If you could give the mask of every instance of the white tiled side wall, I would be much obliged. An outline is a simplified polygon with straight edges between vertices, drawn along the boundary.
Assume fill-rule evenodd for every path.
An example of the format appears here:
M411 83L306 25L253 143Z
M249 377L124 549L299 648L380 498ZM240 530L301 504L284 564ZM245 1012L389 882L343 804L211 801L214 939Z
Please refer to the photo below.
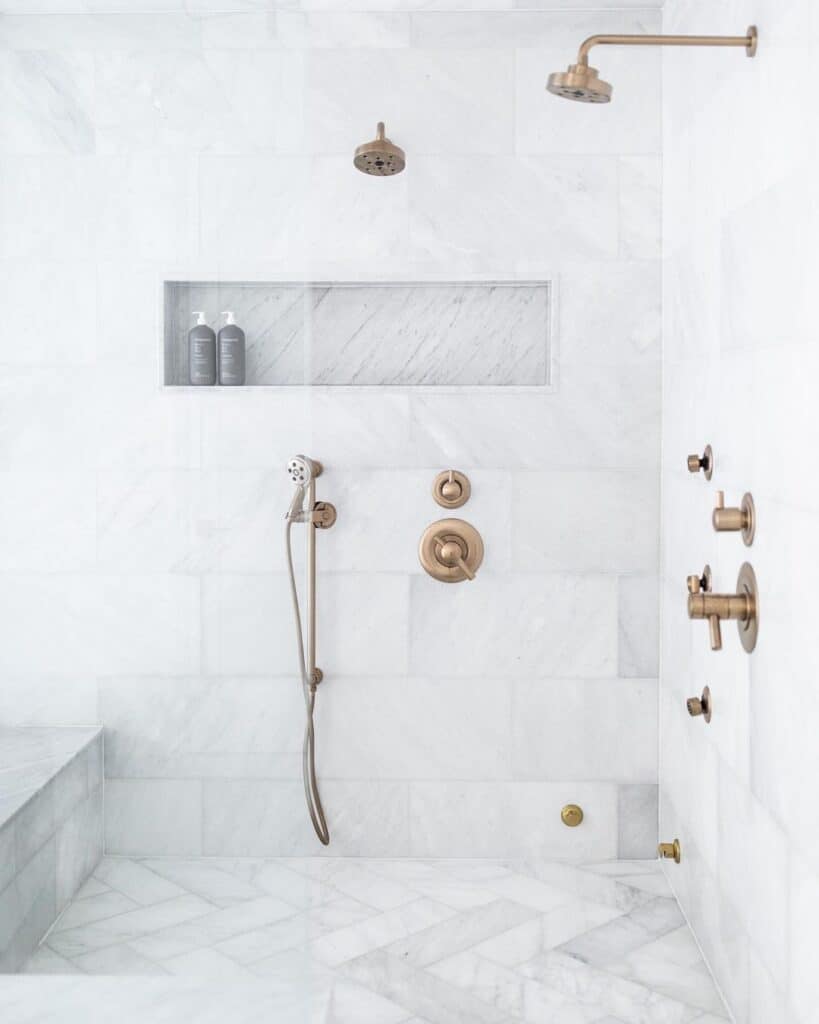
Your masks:
M325 462L319 495L337 503L338 526L319 537L322 687L317 720L320 773L336 854L523 855L594 858L651 856L656 838L656 719L660 357L659 190L659 56L610 57L619 100L605 111L557 102L543 91L548 72L565 64L591 31L656 31L658 12L306 13L7 15L0 26L2 48L0 297L6 318L2 351L0 481L0 610L9 638L0 653L0 715L9 722L104 723L107 729L107 847L110 852L169 854L306 854L319 852L306 817L299 777L302 716L282 546L283 513L290 499L285 459L301 450ZM558 308L553 391L457 392L327 389L197 394L160 389L158 280L204 274L246 277L249 264L259 278L369 280L540 279L554 281ZM474 496L462 514L483 532L487 558L476 583L446 588L423 576L415 555L421 531L443 514L428 494L434 473L451 465L471 475ZM353 173L350 154L381 118L408 154L408 172L385 181ZM586 824L572 832L558 818L567 800L585 805Z
M667 872L739 1024L815 1022L819 995L815 937L819 898L816 849L819 842L819 703L817 679L815 568L817 563L816 384L819 367L815 325L817 206L813 182L819 130L809 108L810 72L818 57L815 5L808 0L783 5L769 0L716 5L700 0L666 0L666 31L739 32L751 21L759 24L760 44L756 60L704 51L667 52L664 76L664 305L663 598L661 717L661 833L682 839L683 863ZM756 569L761 592L759 645L750 657L741 650L734 625L725 629L722 653L709 651L705 624L687 622L684 577L711 563L718 591L732 587L746 557ZM757 537L748 550L736 534L714 534L709 518L718 487L731 505L751 490L758 513ZM710 484L685 472L685 455L712 443L717 467ZM712 724L687 718L684 701L706 683L714 696Z

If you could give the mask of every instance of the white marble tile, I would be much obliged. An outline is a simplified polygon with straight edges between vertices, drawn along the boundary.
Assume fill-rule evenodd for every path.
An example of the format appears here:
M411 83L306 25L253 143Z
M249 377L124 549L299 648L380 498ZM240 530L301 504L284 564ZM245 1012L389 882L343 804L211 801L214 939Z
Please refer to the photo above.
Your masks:
M521 253L531 261L559 261L569 245L577 258L604 259L617 255L618 231L611 197L617 186L617 165L606 157L588 158L580 168L575 160L562 157L519 157L512 175L505 157L464 157L455 155L444 158L418 156L414 163L414 187L410 199L410 230L413 249L422 260L448 260L451 266L461 269L487 270L502 263L516 268L522 265ZM474 186L466 193L461 186L466 179ZM487 204L482 196L492 193L494 202ZM548 222L549 231L541 229Z
M140 905L147 905L167 899L171 899L184 894L185 889L150 868L147 864L124 858L105 857L95 869L93 880L102 883Z
M95 152L96 144L94 98L94 63L90 53L24 50L4 52L0 61L0 73L3 85L0 103L0 150L7 154L90 154Z
M661 198L661 159L657 156L620 157L619 166L620 213L620 243L619 254L621 258L654 260L660 256L661 230L660 202Z
M657 775L656 730L656 680L545 680L519 681L514 685L513 713L514 774L531 779L601 779L612 777L624 782L651 782ZM584 722L584 734L578 736L571 724Z
M622 677L657 677L659 668L659 590L657 580L653 575L623 575L618 582L618 675Z
M555 574L549 575L479 575L472 584L443 591L436 582L426 577L411 580L411 619L412 647L410 671L433 676L502 675L509 667L510 652L514 652L516 669L536 677L604 677L612 675L616 658L616 598L613 578L605 576ZM451 636L468 635L474 639L469 647L451 644ZM438 628L441 621L448 622L447 631Z
M55 934L66 929L74 928L108 918L137 908L139 904L118 892L109 891L96 896L90 896L84 899L72 902L56 923L51 935Z
M95 975L142 976L166 973L162 967L140 954L126 942L74 956L70 962L85 973Z
M107 726L106 766L110 777L155 777L160 774L193 777L224 773L281 775L286 765L291 776L301 750L305 704L296 672L291 678L152 678L118 677L100 681L100 713Z
M97 949L124 942L136 942L140 936L153 933L181 922L204 916L214 912L214 905L189 894L146 907L140 908L85 926L52 933L48 941L50 947L62 955L72 957Z
M130 779L108 779L106 783L105 844L106 851L113 854L193 855L202 853L202 783L196 780Z
M322 739L321 763L323 771L331 778L437 779L442 778L480 779L506 777L511 773L510 746L512 722L512 689L507 680L461 679L439 679L388 677L373 679L347 677L333 680L323 693L315 716ZM422 721L431 705L437 710L422 729L407 730L407 720Z
M659 492L655 471L645 470L641 472L577 472L517 473L513 481L513 567L522 572L651 572L657 569L659 538ZM601 510L605 510L605 521L600 520Z
M306 855L319 853L318 845L304 803L302 781L204 780L204 853L211 855L259 856ZM347 856L365 854L375 856L409 853L408 789L406 783L395 782L320 780L320 789L336 854Z
M98 100L95 116L98 152L109 154L157 152L203 153L270 152L276 149L278 116L271 116L283 103L281 71L277 56L267 51L247 48L238 56L227 56L218 49L191 50L115 51L100 54L96 61ZM205 23L213 34L216 28L209 20Z
M611 784L583 782L419 782L410 783L411 848L414 856L482 857L542 855L545 850L551 858L577 860L590 856L613 857L616 852L616 792ZM586 813L583 829L567 830L560 820L560 808L568 801L579 801Z
M533 959L543 953L556 948L578 935L582 934L619 916L619 909L574 899L480 943L473 948L473 952L483 958L508 967L516 967Z
M311 956L330 967L337 967L346 962L404 937L425 929L455 915L452 909L422 898L367 919L359 924L335 931L312 942L307 950Z

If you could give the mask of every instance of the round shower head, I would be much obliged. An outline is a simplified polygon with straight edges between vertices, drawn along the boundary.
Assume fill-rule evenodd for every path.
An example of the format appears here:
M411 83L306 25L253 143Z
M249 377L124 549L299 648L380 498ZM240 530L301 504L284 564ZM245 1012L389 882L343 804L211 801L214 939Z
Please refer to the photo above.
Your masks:
M303 455L298 455L291 458L288 462L287 467L287 471L293 483L299 487L306 487L315 478L321 475L322 469L321 464Z
M610 102L612 91L612 86L599 78L597 70L585 64L574 64L569 66L568 72L558 72L550 74L547 85L547 90L551 93L574 101L588 103L606 103Z
M385 137L385 127L383 122L379 122L377 126L377 137L372 141L357 147L354 154L354 166L364 173L377 176L390 176L399 173L405 169L406 159L404 151Z

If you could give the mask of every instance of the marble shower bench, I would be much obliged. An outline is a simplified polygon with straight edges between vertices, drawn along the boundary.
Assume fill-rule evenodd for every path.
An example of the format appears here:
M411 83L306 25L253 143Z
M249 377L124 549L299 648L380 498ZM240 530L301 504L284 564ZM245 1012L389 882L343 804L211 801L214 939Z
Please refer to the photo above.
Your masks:
M100 861L103 848L103 731L95 728L0 728L0 973L16 972L25 962L56 919Z

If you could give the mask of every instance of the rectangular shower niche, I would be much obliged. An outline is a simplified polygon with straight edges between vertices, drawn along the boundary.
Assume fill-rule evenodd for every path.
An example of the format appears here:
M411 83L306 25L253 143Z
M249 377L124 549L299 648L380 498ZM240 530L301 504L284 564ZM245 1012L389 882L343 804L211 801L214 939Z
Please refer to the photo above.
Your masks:
M169 281L164 282L164 384L171 386L188 385L187 332L194 321L190 311L205 310L211 326L218 330L221 310L232 310L247 339L247 386L507 386L542 387L550 385L551 282L367 283L317 283Z

